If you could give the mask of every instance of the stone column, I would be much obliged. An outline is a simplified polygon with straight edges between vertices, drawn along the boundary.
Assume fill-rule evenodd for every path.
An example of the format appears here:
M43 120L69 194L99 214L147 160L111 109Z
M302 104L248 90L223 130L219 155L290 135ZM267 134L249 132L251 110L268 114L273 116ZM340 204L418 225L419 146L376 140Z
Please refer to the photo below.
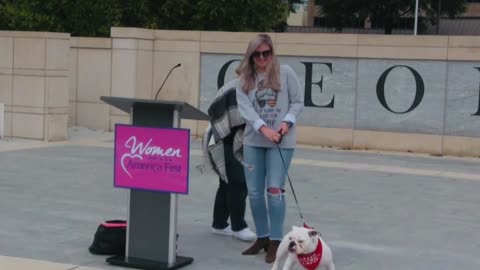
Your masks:
M131 28L112 28L111 32L112 42L112 77L111 96L150 99L154 97L153 82L153 58L154 30ZM110 129L113 130L115 123L129 123L129 115L111 106L110 111Z
M200 31L173 31L130 28L111 28L112 44L112 81L111 96L130 97L145 99L153 99L172 67L180 62L181 66L172 72L160 92L158 99L167 100L185 101L194 106L198 106L200 54ZM128 115L112 107L110 114L110 130L117 123L129 123ZM191 120L182 120L182 127L191 129L191 135L197 135L197 121Z

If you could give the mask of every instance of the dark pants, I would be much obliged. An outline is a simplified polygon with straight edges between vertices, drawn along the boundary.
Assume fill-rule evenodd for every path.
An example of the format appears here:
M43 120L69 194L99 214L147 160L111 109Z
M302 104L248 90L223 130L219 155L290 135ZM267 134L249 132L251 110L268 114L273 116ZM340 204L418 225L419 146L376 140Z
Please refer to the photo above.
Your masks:
M220 184L216 194L214 206L212 227L216 229L225 229L228 225L228 219L230 216L231 226L233 231L239 231L247 227L244 217L245 215L246 205L247 189L245 180L244 169L241 163L234 158L233 151L233 145L225 142L224 146L225 160L228 183L220 179Z

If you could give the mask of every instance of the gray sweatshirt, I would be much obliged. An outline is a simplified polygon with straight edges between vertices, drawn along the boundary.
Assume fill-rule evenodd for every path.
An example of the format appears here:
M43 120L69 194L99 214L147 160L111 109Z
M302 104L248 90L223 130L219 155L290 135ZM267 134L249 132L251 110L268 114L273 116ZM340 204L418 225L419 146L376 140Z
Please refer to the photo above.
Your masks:
M280 147L285 148L295 148L296 142L296 121L304 106L304 101L303 92L300 88L300 84L297 76L290 66L286 65L280 65L281 90L277 91L273 91L272 89L263 87L263 82L264 76L260 74L256 79L256 88L246 93L241 88L241 79L236 88L236 94L239 110L241 115L247 122L244 135L244 145L260 147L272 147L276 145L267 139L259 130L263 125L269 126L277 131L280 127L282 121L287 121L294 124L289 130L288 134L283 137Z

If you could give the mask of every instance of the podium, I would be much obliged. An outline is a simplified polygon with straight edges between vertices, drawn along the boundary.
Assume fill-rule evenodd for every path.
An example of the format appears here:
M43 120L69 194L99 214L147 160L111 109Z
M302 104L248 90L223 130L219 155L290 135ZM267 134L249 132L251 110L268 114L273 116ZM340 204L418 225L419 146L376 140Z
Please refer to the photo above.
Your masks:
M107 262L113 265L150 270L177 269L193 262L193 258L176 255L178 195L174 193L167 193L145 190L130 189L127 223L126 248L125 256L115 256L107 258ZM208 120L208 116L204 113L189 104L184 102L172 101L151 100L130 98L102 96L100 99L106 103L130 114L130 123L135 126L167 128L180 128L180 119Z

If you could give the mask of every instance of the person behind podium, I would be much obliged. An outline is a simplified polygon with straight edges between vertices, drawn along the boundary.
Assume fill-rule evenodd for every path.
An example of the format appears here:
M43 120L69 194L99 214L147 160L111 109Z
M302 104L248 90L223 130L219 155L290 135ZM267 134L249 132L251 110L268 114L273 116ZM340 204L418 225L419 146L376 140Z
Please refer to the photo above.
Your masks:
M296 132L295 123L304 106L303 92L300 88L299 80L291 67L286 65L280 65L275 54L273 43L269 35L260 34L251 40L242 61L236 71L239 76L239 82L236 89L236 96L240 113L246 122L243 140L243 161L250 206L258 237L252 246L241 253L245 255L251 255L258 254L262 249L267 251L265 261L270 264L275 261L277 249L283 237L283 229L286 209L285 188L286 171L282 161L282 156L287 169L291 162L296 144Z
M217 95L208 110L210 123L206 130L203 141L203 147L204 155L210 159L208 161L219 176L219 186L216 192L213 211L212 233L229 236L245 241L252 241L256 239L256 234L249 229L245 219L247 189L245 181L245 177L242 164L234 157L234 148L240 151L242 146L241 135L245 124L238 111L236 101L236 88L237 80L235 79L226 84L218 90ZM231 225L227 222L230 217ZM234 143L236 137L237 144Z

